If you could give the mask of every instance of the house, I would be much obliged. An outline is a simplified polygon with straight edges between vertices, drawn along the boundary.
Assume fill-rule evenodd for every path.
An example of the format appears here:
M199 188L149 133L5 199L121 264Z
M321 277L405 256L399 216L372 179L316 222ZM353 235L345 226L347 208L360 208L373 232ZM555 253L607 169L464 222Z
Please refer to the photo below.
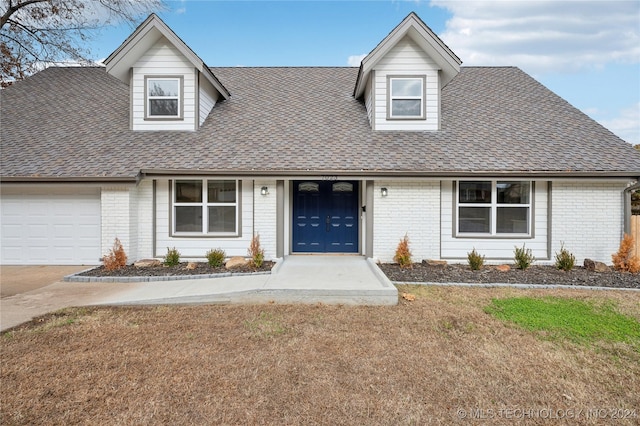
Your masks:
M581 262L585 257L609 263L629 223L629 197L640 176L640 153L516 67L461 67L461 60L412 12L362 60L360 67L209 68L161 19L152 14L105 61L106 67L49 68L1 91L1 264L98 264L119 237L130 260L164 256L168 247L177 248L185 259L200 259L212 248L223 248L228 255L245 255L253 234L258 234L268 260L301 253L349 253L391 262L399 239L408 234L415 260L436 259L462 263L473 248L494 263L512 259L515 246L527 245L540 263L551 263L562 243Z

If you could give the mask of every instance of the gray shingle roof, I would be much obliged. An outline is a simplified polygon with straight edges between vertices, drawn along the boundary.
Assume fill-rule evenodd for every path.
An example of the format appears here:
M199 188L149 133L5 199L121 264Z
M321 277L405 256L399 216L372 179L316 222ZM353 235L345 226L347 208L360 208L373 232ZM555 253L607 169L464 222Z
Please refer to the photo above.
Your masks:
M4 180L53 178L86 180L99 179L133 179L142 171L167 170L254 174L400 174L444 176L469 174L512 174L640 176L640 153L517 68L505 67L465 67L442 91L442 130L435 132L372 131L362 102L351 97L358 68L237 68L212 68L213 72L232 94L230 99L217 104L201 128L195 132L136 132L129 130L129 87L100 68L50 68L0 92L1 159L0 172Z

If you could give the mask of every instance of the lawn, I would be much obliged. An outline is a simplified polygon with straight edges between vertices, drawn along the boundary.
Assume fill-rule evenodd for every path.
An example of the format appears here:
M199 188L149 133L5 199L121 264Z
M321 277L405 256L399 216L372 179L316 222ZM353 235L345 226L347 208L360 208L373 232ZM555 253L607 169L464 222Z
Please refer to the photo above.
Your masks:
M457 424L467 424L471 418L490 419L492 424L536 423L598 424L616 417L615 424L637 424L640 420L640 338L634 334L640 317L640 293L619 291L533 290L403 286L399 289L417 297L393 307L361 307L314 305L216 305L69 309L42 318L25 327L2 334L0 352L1 369L0 424ZM513 313L499 301L520 301L528 297L528 308L544 299L594 308L581 316L595 316L604 322L621 321L623 334L591 333L586 340L561 333L545 333L545 326L521 324L507 316ZM573 321L563 316L553 324Z

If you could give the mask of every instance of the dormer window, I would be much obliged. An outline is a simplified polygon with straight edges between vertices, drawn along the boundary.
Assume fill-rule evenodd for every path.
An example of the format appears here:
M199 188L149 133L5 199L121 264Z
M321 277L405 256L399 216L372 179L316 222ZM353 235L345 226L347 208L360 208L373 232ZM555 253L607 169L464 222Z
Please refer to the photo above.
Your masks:
M425 76L388 76L388 119L425 119Z
M182 119L182 97L183 77L145 77L146 92L145 115L145 119Z

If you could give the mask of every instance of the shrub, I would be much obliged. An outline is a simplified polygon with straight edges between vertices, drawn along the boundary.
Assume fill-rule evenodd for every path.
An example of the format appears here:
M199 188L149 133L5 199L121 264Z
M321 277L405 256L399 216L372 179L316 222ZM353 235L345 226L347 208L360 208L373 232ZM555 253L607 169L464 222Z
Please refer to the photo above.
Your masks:
M637 254L633 255L634 239L630 234L625 234L623 239L620 244L618 252L612 255L613 266L615 270L626 272L636 273L640 272L640 258Z
M172 267L173 266L177 266L180 262L180 258L181 254L180 253L175 247L171 248L171 249L167 247L167 253L164 257L164 265Z
M525 244L523 244L522 248L515 246L515 253L514 258L516 266L520 269L525 270L536 260L532 253L532 249L525 249Z
M127 258L126 254L122 245L119 239L115 238L113 247L108 254L103 257L103 263L106 270L109 271L117 270L126 266Z
M206 253L206 257L208 261L209 266L212 268L216 268L221 267L224 263L224 259L226 258L226 254L224 250L219 248L210 250Z
M478 254L474 247L472 251L468 253L468 263L471 269L474 270L479 270L483 267L485 260L485 256L483 255Z
M560 252L556 252L555 257L555 265L557 269L566 271L567 272L573 269L576 261L575 256L566 249L565 250L564 245L562 242Z
M409 242L408 235L406 234L400 241L396 249L395 254L393 260L398 263L401 268L408 267L412 267L412 254L409 247Z
M252 239L248 250L248 254L251 259L251 265L257 268L261 267L264 261L264 249L260 246L259 234L255 234Z

